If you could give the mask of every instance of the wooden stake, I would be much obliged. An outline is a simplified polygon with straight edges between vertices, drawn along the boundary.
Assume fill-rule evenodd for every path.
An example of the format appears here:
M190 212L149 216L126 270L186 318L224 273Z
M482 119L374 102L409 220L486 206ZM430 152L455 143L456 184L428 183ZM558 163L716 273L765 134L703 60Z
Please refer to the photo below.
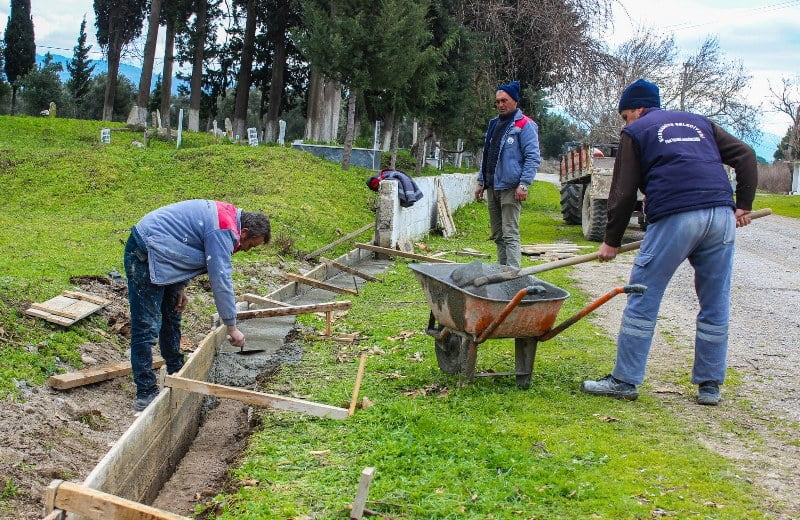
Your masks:
M346 294L358 295L358 292L350 289L341 288L307 277L290 273L284 273L283 277L289 280L301 283L337 293Z
M188 518L122 498L111 494L69 482L61 482L54 491L54 508L60 509L81 515L91 520L127 520L132 519L163 520L189 520Z
M357 376L350 405L348 413L348 416L352 416L354 414L363 377L365 367L367 352L362 352L361 357L358 369Z
M267 407L298 412L310 415L335 419L344 419L348 417L348 413L346 409L299 399L270 394L216 384L169 375L165 377L164 386L216 397L231 399L257 406Z
M388 248L372 245L373 244L355 243L356 248L364 249L390 256L398 256L423 261L437 263L456 263L452 261L444 259L410 253Z
M327 313L326 311L326 324L325 335L327 336L331 336L332 332L332 311L328 311Z
M307 254L304 258L304 260L308 260L315 257L324 252L340 244L357 236L371 228L375 226L374 221L357 230L352 232L329 244L311 253Z
M350 519L361 519L363 516L365 506L367 499L369 488L375 472L375 467L367 467L362 471L359 483L359 487L357 493L350 515Z
M117 364L85 369L73 372L51 376L47 381L48 385L54 389L63 390L107 380L121 376L130 374L132 371L130 362L123 362ZM164 359L159 356L153 356L153 368L156 369L164 365Z
M352 274L361 278L368 281L375 281L382 282L382 280L370 275L357 270L353 268L335 261L328 259L324 257L320 257L320 262L345 272Z
M338 301L319 304L293 306L277 308L242 311L237 313L237 319L240 320L295 315L319 312L326 312L336 310L346 310L352 307L351 301Z

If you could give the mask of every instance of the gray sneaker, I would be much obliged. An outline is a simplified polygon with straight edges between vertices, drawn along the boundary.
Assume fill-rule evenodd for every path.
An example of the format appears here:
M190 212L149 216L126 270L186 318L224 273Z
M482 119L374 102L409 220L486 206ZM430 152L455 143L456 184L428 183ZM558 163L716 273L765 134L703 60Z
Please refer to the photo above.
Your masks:
M721 395L718 383L714 382L704 382L699 385L697 399L697 403L703 405L716 406L720 401Z
M157 389L155 392L145 397L137 397L134 403L134 409L136 412L140 412L146 409L153 400L158 396L159 392Z
M581 386L581 391L589 394L601 396L606 396L633 401L638 398L637 386L617 379L609 375L597 381L590 380L584 381Z

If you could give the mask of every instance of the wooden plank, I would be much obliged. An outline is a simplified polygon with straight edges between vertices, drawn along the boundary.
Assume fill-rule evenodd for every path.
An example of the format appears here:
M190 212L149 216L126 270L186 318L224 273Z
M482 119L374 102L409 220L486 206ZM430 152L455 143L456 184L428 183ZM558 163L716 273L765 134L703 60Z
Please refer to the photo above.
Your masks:
M130 362L122 362L120 363L90 368L80 370L63 374L53 375L48 378L47 382L50 387L60 390L63 390L94 383L130 374L132 370ZM164 359L159 356L153 356L153 368L157 369L164 365Z
M325 246L306 255L304 258L306 260L313 258L326 251L346 241L354 238L376 225L372 222L356 230Z
M439 222L442 226L443 236L447 238L455 234L456 230L445 194L440 182L437 177L436 183L437 199L437 213Z
M74 312L70 310L72 307L71 305L62 309L47 306L43 304L37 303L32 303L29 308L52 314L70 319L74 322L80 314L80 312ZM93 304L88 304L95 308L98 307Z
M58 488L63 482L63 480L55 479L48 486L45 491L45 500L44 498L45 512L50 513L55 510L55 500L56 492Z
M55 509L45 516L42 520L63 520L65 517L65 511L60 509Z
M285 316L319 312L325 312L337 310L346 310L352 308L352 302L348 301L338 301L319 304L303 305L278 308L260 309L237 312L237 319L242 320L256 318L261 318Z
M27 315L44 319L47 321L63 326L69 326L76 322L74 320L55 315L48 312L41 311L36 309L29 308L24 311Z
M94 294L86 293L78 291L63 291L61 295L76 299L82 300L93 303L98 305L105 306L111 303L111 301L107 299Z
M337 293L344 294L358 295L357 291L349 289L337 287L308 277L291 273L284 273L282 276L286 279L318 288Z
M291 307L292 305L288 303L270 298L248 293L241 295L241 299L247 302L252 304L263 305L283 307Z
M326 265L340 270L359 277L365 280L370 281L377 282L383 282L375 277L357 270L351 267L329 259L324 257L320 257L319 261Z
M362 470L357 493L350 515L350 519L362 519L368 495L369 488L375 472L375 467L368 467Z
M456 263L454 261L416 254L378 246L370 244L356 243L355 245L357 248L364 249L390 256L398 256L411 259L435 263Z
M69 482L63 482L57 489L55 500L55 507L71 512L80 514L92 520L128 520L132 519L143 520L189 520L188 518L107 493Z
M168 375L165 379L164 385L174 388L179 388L204 395L232 399L252 405L298 412L310 415L335 419L344 419L348 417L348 410L343 408L298 399L237 388Z

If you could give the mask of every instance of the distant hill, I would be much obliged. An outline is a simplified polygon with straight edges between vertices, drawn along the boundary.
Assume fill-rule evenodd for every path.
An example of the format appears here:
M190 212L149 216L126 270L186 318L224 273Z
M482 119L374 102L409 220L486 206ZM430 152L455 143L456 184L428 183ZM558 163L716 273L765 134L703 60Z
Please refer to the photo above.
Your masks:
M770 162L774 160L773 155L777 149L782 137L776 134L765 132L763 132L761 141L758 143L747 143L751 145L758 156Z
M135 87L138 87L141 74L141 68L127 64L121 63L119 69L119 73L131 81ZM66 67L71 58L60 55L53 54L53 62L58 63L62 65L62 70L60 74L60 79L65 83L69 78L69 73ZM107 72L108 68L108 63L104 60L90 60L95 66L92 76L95 76ZM172 88L172 95L176 94L180 85L186 83L173 77ZM151 83L151 91L155 84L160 71L154 70L153 77ZM44 61L44 55L36 54L36 61L37 65L41 65Z

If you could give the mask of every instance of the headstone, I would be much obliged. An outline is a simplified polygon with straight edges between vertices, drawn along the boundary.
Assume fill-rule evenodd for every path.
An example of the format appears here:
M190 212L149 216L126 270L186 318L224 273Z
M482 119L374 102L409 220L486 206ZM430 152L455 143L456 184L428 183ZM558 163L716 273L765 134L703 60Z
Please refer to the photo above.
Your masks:
M793 163L791 192L789 194L796 195L800 195L800 160Z
M50 101L49 106L49 117L54 118L57 116L57 108L56 103Z
M455 166L457 168L461 168L463 155L463 139L459 138L457 141L456 149Z
M160 109L157 109L155 115L157 122L157 127L158 129L162 129L163 128L162 124L162 120L161 116Z
M215 137L219 137L219 133L217 121L215 119L213 122L213 134Z
M180 148L182 140L183 115L183 109L180 109L179 112L178 116L177 135L177 143L176 148Z
M229 118L225 118L225 131L226 135L229 139L233 137L233 133L232 124L231 120ZM238 141L238 136L237 139Z
M282 120L279 120L279 134L278 139L277 141L279 145L284 145L285 139L286 121Z
M372 149L377 151L380 147L381 125L381 120L375 120L375 129Z
M102 144L110 144L111 140L111 132L110 128L103 128L105 129L101 129L100 140Z
M251 146L258 146L259 142L256 128L248 128L247 131L248 140L248 144Z

